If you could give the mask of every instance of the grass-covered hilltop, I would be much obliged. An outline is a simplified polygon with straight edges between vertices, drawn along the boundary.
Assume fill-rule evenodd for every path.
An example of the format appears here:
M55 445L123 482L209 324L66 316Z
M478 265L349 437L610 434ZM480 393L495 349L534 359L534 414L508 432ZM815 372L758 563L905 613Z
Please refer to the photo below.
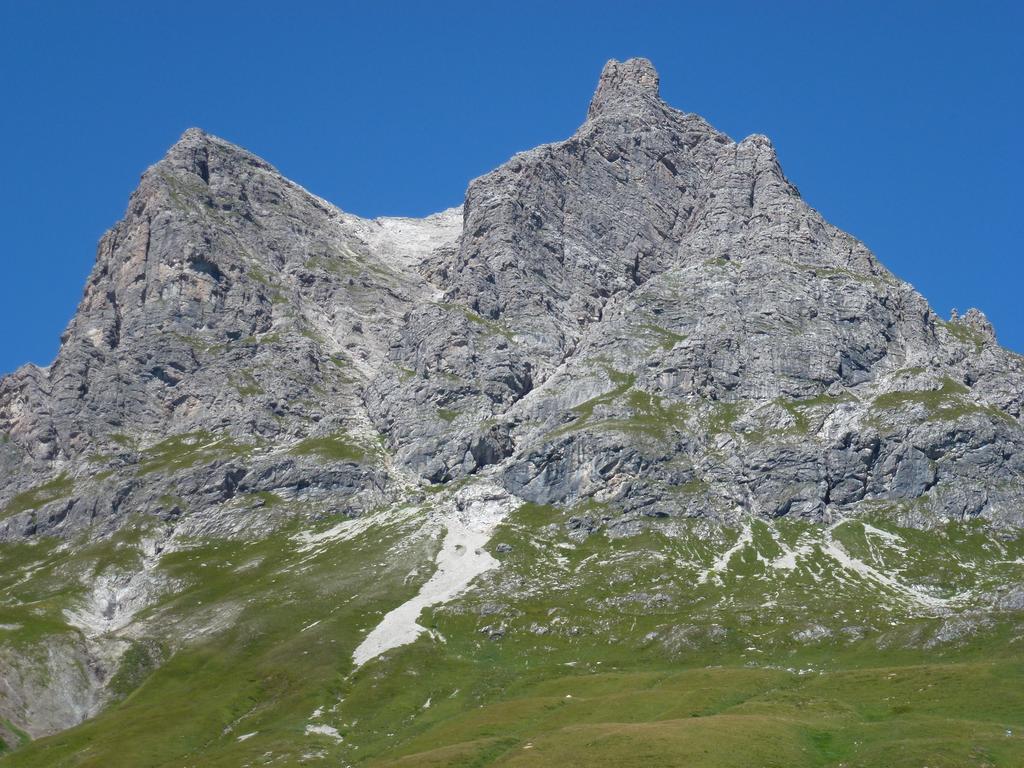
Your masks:
M26 366L0 381L0 766L176 768L183 766L716 766L796 768L940 768L1024 766L1024 359L1003 348L979 310L944 320L858 241L825 222L785 176L766 136L735 140L660 100L658 75L645 59L607 63L583 125L571 138L522 153L469 185L463 206L423 219L358 219L306 191L248 152L193 128L144 174L123 219L103 237L82 301L51 367Z

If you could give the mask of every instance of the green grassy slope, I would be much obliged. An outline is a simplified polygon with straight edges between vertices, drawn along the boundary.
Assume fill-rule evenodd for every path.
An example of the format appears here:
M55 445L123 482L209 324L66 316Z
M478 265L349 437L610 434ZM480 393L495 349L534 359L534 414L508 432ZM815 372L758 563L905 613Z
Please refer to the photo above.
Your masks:
M159 558L154 571L173 587L132 622L134 642L159 651L164 662L152 671L136 654L119 696L101 715L70 730L24 745L0 760L8 766L242 766L247 765L576 766L1024 766L1024 620L1019 611L993 609L992 604L1024 575L1024 544L965 523L930 532L898 529L881 516L828 529L794 521L752 522L721 532L695 521L654 520L630 537L585 536L565 523L584 512L525 505L505 520L487 547L502 564L479 578L471 592L420 617L431 632L354 670L350 654L384 613L413 596L431 573L439 535L427 508L386 512L378 524L325 522L312 536L291 528L259 541L197 540ZM63 621L62 607L81 599L83 558L94 575L131 567L141 535L128 535L86 555L45 544L4 550L4 623L0 644L31 641L26 633L77 632ZM26 575L39 565L52 581L49 598Z

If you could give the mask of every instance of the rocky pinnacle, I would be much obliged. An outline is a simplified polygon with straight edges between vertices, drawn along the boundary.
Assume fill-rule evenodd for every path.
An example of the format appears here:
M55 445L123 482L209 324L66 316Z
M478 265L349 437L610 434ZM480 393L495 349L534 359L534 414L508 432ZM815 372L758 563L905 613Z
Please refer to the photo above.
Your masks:
M621 63L611 59L603 68L598 85L588 111L588 119L613 112L640 113L650 106L660 105L658 73L647 59L633 58Z

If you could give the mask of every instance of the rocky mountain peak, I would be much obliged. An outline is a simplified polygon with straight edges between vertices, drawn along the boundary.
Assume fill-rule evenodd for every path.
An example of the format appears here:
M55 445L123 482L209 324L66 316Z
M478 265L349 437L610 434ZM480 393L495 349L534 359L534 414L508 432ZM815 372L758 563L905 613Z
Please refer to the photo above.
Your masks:
M960 320L961 323L979 333L985 338L991 341L996 341L996 334L993 326L984 313L978 309L971 307Z
M204 182L209 183L209 158L212 140L205 132L198 128L193 127L186 130L177 142L172 145L161 162L162 167L193 173L201 178Z
M290 181L283 179L274 167L259 157L238 146L196 127L188 129L145 174L139 191L146 195L155 187L165 189L169 186L173 188L172 208L186 198L215 196L220 199L214 205L227 201L236 207L245 200L245 195L239 196L245 186L260 177L266 183L294 186Z
M242 493L320 494L328 508L358 512L402 492L403 482L443 484L486 472L527 502L561 505L604 503L619 528L650 515L718 517L746 514L826 519L853 513L864 503L908 504L921 519L978 515L1008 522L1020 519L1021 488L1002 481L1020 471L1023 364L997 346L981 313L943 323L912 288L886 271L863 244L828 224L787 182L768 138L757 134L737 143L697 116L676 111L660 100L658 73L646 58L606 64L584 125L568 139L520 153L470 184L462 210L424 220L360 220L317 198L244 149L192 128L145 174L124 219L104 237L81 304L53 366L7 378L0 385L0 466L14 479L0 494L2 505L65 472L78 481L71 494L0 517L0 538L78 529L102 518L115 528L126 509L163 514L159 498L194 498L194 486L221 488L202 502L210 510ZM219 449L171 465L153 464L167 437ZM326 471L295 449L328 452ZM138 467L134 481L115 486L125 467ZM104 458L99 481L89 455Z
M649 60L642 58L632 58L622 62L612 59L607 62L602 71L596 91L592 99L588 112L588 120L611 112L644 111L651 105L660 104L659 75Z

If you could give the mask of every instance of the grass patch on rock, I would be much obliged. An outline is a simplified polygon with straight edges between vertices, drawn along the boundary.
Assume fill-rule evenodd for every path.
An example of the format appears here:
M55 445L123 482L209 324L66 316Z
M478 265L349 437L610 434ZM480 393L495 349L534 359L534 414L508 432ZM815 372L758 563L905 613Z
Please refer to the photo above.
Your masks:
M139 470L140 476L156 472L172 473L201 464L208 464L220 459L248 455L252 450L251 446L239 443L228 436L217 436L205 431L200 431L175 435L157 443L142 451Z
M1017 421L1009 414L993 406L978 404L963 397L971 391L965 386L947 377L942 380L938 389L888 392L876 397L873 403L874 408L880 410L888 410L918 405L924 408L929 419L954 421L962 417L974 414L982 414L1016 425Z
M61 474L54 479L18 494L11 499L0 514L1 519L30 510L36 509L63 498L69 497L74 492L74 480L65 474Z
M367 458L367 451L363 446L352 440L348 434L342 432L330 435L306 438L291 448L290 453L297 456L310 456L331 462L364 462Z

